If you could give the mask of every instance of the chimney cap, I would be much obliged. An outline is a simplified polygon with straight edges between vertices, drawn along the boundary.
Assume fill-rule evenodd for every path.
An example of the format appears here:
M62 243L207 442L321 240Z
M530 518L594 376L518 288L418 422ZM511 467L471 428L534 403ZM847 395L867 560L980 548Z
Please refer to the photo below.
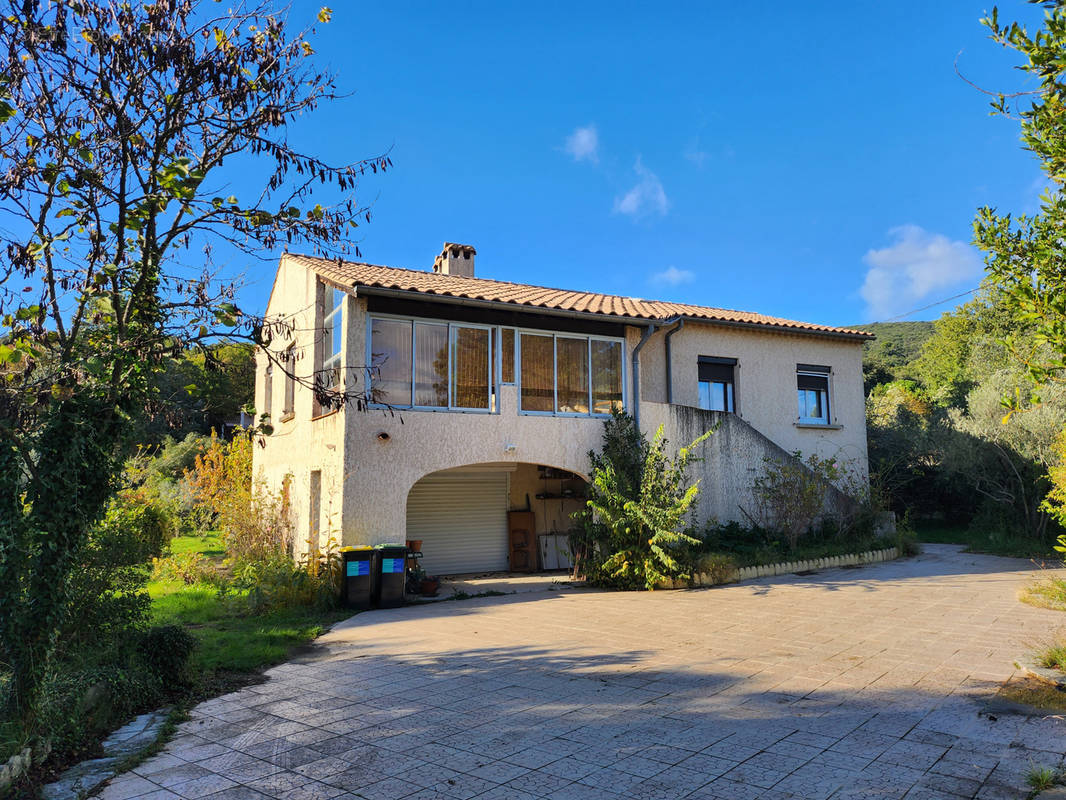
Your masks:
M443 242L442 251L441 255L451 252L454 255L457 251L464 254L468 253L472 255L476 255L476 250L472 245L448 242Z

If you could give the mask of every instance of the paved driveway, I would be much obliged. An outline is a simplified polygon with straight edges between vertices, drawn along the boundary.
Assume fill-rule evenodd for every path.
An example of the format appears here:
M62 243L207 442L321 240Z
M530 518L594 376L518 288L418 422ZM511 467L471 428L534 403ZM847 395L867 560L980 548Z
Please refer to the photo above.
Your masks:
M931 545L922 557L864 568L761 580L728 587L685 592L609 593L573 590L478 599L362 614L335 628L313 653L269 671L268 682L199 705L166 750L104 789L104 798L376 798L463 800L719 798L1021 798L1029 764L1058 766L1066 749L1066 719L989 711L988 700L1026 646L1066 623L1066 615L1024 606L1015 597L1031 573L1027 562L961 554L956 547Z

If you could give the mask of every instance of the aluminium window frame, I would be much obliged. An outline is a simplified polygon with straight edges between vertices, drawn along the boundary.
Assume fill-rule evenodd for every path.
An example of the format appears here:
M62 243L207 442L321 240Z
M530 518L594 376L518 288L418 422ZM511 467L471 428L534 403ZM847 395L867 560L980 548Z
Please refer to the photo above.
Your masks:
M602 419L609 418L612 414L592 412L592 365L591 342L600 341L618 344L620 348L621 408L628 411L629 377L626 367L626 338L505 325L460 322L447 319L373 312L366 315L365 352L366 364L372 365L373 354L372 341L373 322L378 319L405 322L411 324L411 395L409 404L368 403L366 407L376 409L399 409L440 413L499 414L503 411L499 386L508 385L516 386L516 413L523 416L535 416ZM461 407L414 406L414 380L416 341L414 325L419 322L449 325L449 342L451 342L451 326L488 329L490 354L489 408L473 409ZM522 410L521 405L521 337L522 333L534 335L551 336L553 340L553 409L558 404L556 336L587 340L589 378L588 383L589 413ZM493 331L498 331L501 344L503 328L513 330L515 334L514 381L506 384L499 380L502 376L502 346L496 347ZM449 404L452 400L451 353L449 349ZM369 386L373 386L372 373Z
M499 326L487 324L460 322L452 320L378 313L367 314L365 343L366 363L372 365L373 354L372 341L374 320L388 320L408 323L411 327L411 375L410 382L411 392L408 404L368 403L366 407L376 409L399 409L440 413L488 414L499 413L499 401L494 404L495 366L497 360L494 356L493 329ZM461 327L488 330L488 354L487 375L488 381L487 404L486 408L473 408L453 406L454 390L453 371L454 365L453 350L455 339L454 330ZM414 405L417 339L415 326L418 323L445 325L448 332L448 407ZM372 389L374 380L372 373L369 380Z
M597 413L593 411L592 392L592 359L591 344L594 340L620 344L620 368L622 404L623 410L628 410L626 399L628 395L628 378L625 366L626 347L624 338L520 327L516 329L515 374L517 390L518 415L534 416L605 419L611 417L610 413ZM548 336L553 337L553 409L558 408L558 361L557 338L561 336L565 338L586 339L587 343L588 385L588 412L539 411L522 409L521 374L521 334Z

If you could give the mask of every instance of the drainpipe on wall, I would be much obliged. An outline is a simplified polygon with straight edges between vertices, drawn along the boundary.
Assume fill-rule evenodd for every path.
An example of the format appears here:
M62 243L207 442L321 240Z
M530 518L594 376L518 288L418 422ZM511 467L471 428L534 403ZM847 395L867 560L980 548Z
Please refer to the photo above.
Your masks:
M640 415L639 411L640 397L639 364L639 354L641 350L658 327L657 323L650 323L645 329L639 342L632 352L632 360L633 398L632 402L634 423L639 431L640 428Z
M633 400L633 414L634 422L638 430L640 429L640 391L639 368L639 356L640 352L653 333L660 328L680 321L682 317L676 317L660 322L649 322L639 342L632 352Z
M676 326L667 332L664 339L665 345L665 362L666 392L667 404L673 404L672 377L671 337L678 332L684 327L685 321L682 317L677 322Z

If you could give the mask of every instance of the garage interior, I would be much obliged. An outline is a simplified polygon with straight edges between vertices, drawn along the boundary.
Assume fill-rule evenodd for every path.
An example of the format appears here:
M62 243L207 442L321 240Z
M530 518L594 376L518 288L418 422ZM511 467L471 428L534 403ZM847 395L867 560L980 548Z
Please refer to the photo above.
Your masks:
M508 572L519 573L569 571L572 565L566 533L574 524L570 515L584 507L587 483L581 475L550 466L527 463L502 462L472 465L431 473L414 483L407 500L407 540L422 540L422 565L428 574L446 576Z

